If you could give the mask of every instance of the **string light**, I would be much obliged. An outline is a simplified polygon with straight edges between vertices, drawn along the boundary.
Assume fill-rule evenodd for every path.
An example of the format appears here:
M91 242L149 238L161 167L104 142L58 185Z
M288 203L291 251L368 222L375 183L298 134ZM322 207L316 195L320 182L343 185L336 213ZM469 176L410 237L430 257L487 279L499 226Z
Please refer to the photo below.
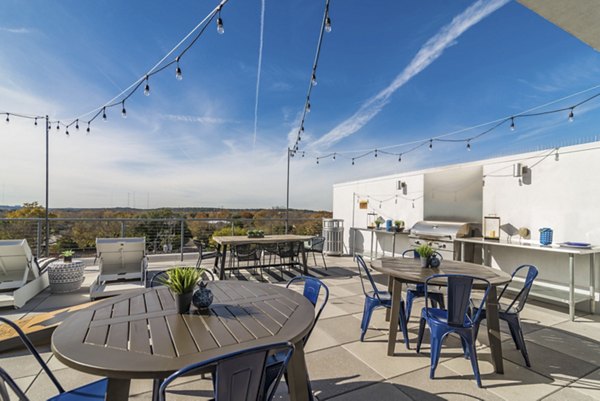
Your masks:
M569 122L573 122L574 118L574 113L573 109L575 108L570 108L570 112L568 116L568 120Z
M378 157L378 151L376 148L374 152L374 157Z
M311 106L310 101L307 100L306 111L309 112L311 111Z
M5 122L8 124L10 121L10 117L9 119L10 114L8 113L6 113L6 117Z
M37 126L38 125L37 120L37 116L34 121L34 125Z
M144 92L143 92L145 96L149 96L150 94L149 78L148 75L146 75L145 82Z
M336 153L334 153L333 156L333 160L336 160Z
M217 20L217 31L219 34L223 34L224 32L224 30L223 21L221 17L218 17Z
M182 72L179 63L180 58L179 55L176 59L176 65L177 63L176 72L176 79L180 81L183 79Z
M125 100L123 100L122 103L122 109L121 114L123 118L126 118L127 116L127 112L125 106Z
M429 144L429 149L431 152L433 145L433 139L430 139Z
M329 16L327 16L325 20L325 32L330 33L332 29L331 24L331 20Z
M89 134L91 130L90 125L90 121L89 123L88 121L87 126L86 132Z
M57 132L59 129L60 131L60 121L58 121L56 127Z
M467 150L470 151L471 151L471 145L469 140L467 143Z
M103 107L102 113L102 117L103 121L107 122L105 121L107 121L106 108L107 107Z
M317 86L317 82L316 73L314 72L312 73L311 82L312 86Z
M398 157L398 162L401 162L401 158L402 154L399 154Z
M316 164L319 164L319 160L317 157Z
M516 127L515 126L514 117L511 117L511 122L510 129L511 131L515 131Z
M76 119L76 123L75 126L76 130L79 130L79 119Z
M352 165L355 165L355 158L352 158Z
M68 138L69 136L69 132L67 127L65 133Z

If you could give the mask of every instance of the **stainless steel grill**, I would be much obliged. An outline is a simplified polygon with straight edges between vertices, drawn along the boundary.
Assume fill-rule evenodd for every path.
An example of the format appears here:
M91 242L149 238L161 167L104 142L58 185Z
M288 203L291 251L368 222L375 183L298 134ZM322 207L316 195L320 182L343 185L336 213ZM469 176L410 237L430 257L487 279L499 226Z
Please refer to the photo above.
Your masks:
M411 228L409 236L409 243L411 248L415 248L425 243L429 244L434 250L441 253L445 259L455 260L457 251L454 246L454 240L457 238L467 237L471 236L472 228L472 223L460 222L424 221L419 221Z

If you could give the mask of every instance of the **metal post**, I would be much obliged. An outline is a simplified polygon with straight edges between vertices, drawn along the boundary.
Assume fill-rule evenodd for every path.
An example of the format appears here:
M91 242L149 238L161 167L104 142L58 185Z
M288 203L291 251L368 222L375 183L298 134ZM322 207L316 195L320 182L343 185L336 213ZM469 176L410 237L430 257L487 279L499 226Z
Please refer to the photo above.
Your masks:
M41 242L42 234L41 225L41 221L37 219L36 241L36 257L39 258L40 258L41 254Z
M45 117L46 147L46 170L45 201L45 234L46 243L45 256L48 257L49 255L49 200L49 119L47 114Z
M290 171L290 165L291 149L287 148L287 171L286 192L286 215L285 230L285 234L288 234L289 218L289 203Z
M120 223L121 229L121 234L120 234L123 239L125 236L125 221L121 221L121 225Z
M184 219L182 218L180 222L180 261L183 261L184 257L183 249L184 247Z

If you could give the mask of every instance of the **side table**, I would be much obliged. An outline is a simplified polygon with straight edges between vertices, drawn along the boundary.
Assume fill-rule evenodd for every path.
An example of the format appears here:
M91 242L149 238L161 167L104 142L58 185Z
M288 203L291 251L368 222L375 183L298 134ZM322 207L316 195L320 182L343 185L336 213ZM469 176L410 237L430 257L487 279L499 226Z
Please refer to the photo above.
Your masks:
M70 262L65 262L61 260L52 262L48 266L48 275L51 293L66 293L78 290L80 288L84 278L84 263L80 260L74 260Z

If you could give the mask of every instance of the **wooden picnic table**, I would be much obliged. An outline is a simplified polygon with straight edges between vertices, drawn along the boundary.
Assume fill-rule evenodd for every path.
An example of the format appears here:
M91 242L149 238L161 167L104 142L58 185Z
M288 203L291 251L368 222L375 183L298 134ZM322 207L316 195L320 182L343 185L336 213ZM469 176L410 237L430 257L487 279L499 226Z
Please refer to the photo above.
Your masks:
M215 261L214 267L219 270L219 280L225 280L226 276L225 276L227 253L228 247L231 248L240 245L254 244L259 245L264 245L290 243L300 243L300 252L302 256L302 266L304 275L308 275L307 261L306 254L303 243L315 237L314 236L300 235L285 234L283 235L269 235L259 238L250 238L246 236L214 236L213 239L219 246L218 251L218 255ZM257 267L275 266L273 265L258 265Z
M173 296L166 287L137 290L99 302L92 307L74 314L63 322L52 336L52 351L61 362L70 367L91 374L108 377L106 401L123 401L128 399L131 379L163 379L185 366L244 349L267 344L289 341L295 345L295 350L288 366L288 382L291 400L309 400L303 340L314 323L314 307L304 296L286 288L268 284L229 281L225 282L212 282L208 284L214 295L214 302L207 311L200 312L193 309L189 314L177 314Z
M435 269L421 267L419 258L385 258L377 259L371 262L371 267L375 270L388 275L390 291L392 292L392 305L389 315L390 326L388 344L388 355L393 356L395 352L395 346L397 338L400 302L403 283L416 284L424 284L428 277L435 274L457 274L468 275L488 280L491 285L486 302L487 329L493 363L496 373L503 373L502 349L499 324L498 301L496 287L510 282L511 276L499 270L477 264L458 261L443 260L439 268ZM446 280L439 279L430 281L430 285L446 286ZM474 281L474 288L481 288L480 284Z

